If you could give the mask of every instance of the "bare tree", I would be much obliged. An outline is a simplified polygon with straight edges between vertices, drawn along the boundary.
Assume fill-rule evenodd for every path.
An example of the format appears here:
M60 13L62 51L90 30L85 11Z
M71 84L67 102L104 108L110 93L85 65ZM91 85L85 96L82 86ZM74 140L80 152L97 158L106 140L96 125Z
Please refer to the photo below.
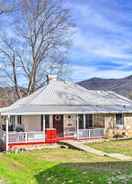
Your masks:
M15 90L15 94L19 99L21 96L21 94L20 89L18 83L18 69L17 69L19 66L20 59L18 54L13 45L13 41L15 40L9 40L6 38L7 39L2 39L3 44L3 48L0 48L0 52L1 56L3 56L5 59L3 63L2 61L2 66L1 70L4 76L2 77L7 78L8 78L9 82L11 84L10 88L11 87L13 86Z
M14 8L12 7L14 6L12 6L7 3L4 2L6 1L0 1L0 15L12 12Z
M59 0L24 0L19 2L18 7L20 7L17 14L17 18L20 20L15 20L15 32L16 32L14 41L9 43L9 38L3 41L2 49L0 49L1 55L6 61L2 62L7 65L3 67L5 71L3 72L5 75L12 83L14 85L17 96L20 99L21 95L19 87L22 85L22 80L24 80L26 85L25 88L26 96L33 92L43 84L45 80L45 76L48 72L57 73L58 75L62 75L65 64L65 57L67 53L67 49L71 43L70 39L71 35L72 26L71 21L69 10L64 8L62 2Z

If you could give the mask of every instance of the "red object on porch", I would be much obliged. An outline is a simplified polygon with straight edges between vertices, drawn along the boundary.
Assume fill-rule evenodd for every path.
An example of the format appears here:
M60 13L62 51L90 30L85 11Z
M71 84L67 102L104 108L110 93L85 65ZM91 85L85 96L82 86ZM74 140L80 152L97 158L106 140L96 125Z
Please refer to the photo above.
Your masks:
M46 133L45 138L46 143L56 143L57 141L57 136L56 129L46 129Z

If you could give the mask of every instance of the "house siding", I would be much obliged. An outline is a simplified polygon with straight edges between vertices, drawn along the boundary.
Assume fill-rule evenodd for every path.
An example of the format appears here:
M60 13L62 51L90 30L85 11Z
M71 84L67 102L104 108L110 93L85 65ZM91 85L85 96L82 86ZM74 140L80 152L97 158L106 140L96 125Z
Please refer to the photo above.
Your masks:
M24 127L26 131L41 131L41 116L37 115L32 115L34 116L29 115L31 116L22 116L22 124Z
M108 138L112 138L114 134L114 131L113 131L115 127L116 123L116 115L114 114L105 114L105 137Z
M115 127L116 123L116 115L114 114L105 114L105 129L111 129Z
M73 114L69 114L69 115L64 115L64 135L67 135L68 130L70 135L70 131L72 135L73 130L74 131L76 131L76 122L77 116ZM70 116L70 119L69 117Z
M124 125L126 129L131 129L132 131L132 114L128 113L130 114L124 114Z
M105 126L105 118L104 114L94 114L93 117L93 127L98 128L104 128Z

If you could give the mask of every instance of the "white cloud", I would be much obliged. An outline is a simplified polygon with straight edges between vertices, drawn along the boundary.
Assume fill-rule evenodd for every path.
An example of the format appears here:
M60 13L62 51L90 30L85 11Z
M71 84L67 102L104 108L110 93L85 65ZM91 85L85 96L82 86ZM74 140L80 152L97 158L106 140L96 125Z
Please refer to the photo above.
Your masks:
M106 78L121 78L125 76L131 75L131 71L127 72L129 71L117 70L116 69L114 70L115 69L109 70L103 70L101 71L97 69L94 67L87 67L89 66L85 67L87 66L83 67L85 66L74 65L73 67L72 65L72 79L75 81L79 81L91 78L97 76L95 77Z
M119 33L126 32L130 31L128 27L127 26L125 27L121 22L121 21L123 22L130 21L131 15L128 11L127 15L124 11L122 14L122 10L119 7L115 6L114 7L114 2L109 3L109 1L106 5L106 3L101 3L101 0L99 0L95 3L96 2L92 1L89 0L84 3L71 2L71 6L70 6L72 9L75 17L76 15L77 19L77 26L79 22L79 24L87 26L87 28L90 27L95 26L93 27L104 29L110 31ZM112 4L113 6L111 6Z
M95 3L93 0L85 1L77 1L71 2L71 7L73 11L73 14L77 23L76 34L73 41L73 50L69 53L71 53L70 59L74 61L75 66L73 66L74 70L74 78L78 78L80 81L80 78L88 78L96 76L110 78L112 72L112 77L117 77L115 78L126 76L131 74L130 69L132 66L132 53L129 52L132 50L132 42L131 44L132 31L130 28L130 13L124 12L122 7L118 6L120 2L111 1L107 2L107 1L100 0ZM104 60L108 62L108 66L112 66L109 70L99 70L99 62L101 66ZM117 67L113 70L114 63L119 65L118 70ZM77 61L81 66L77 66ZM85 67L89 65L89 62L91 67ZM95 64L98 63L98 66ZM75 68L77 71L76 73ZM112 65L113 62L113 66Z
M132 44L127 42L122 37L122 41L121 39L119 44L119 40L113 40L113 45L111 39L110 41L97 35L93 35L95 36L89 38L86 34L85 36L82 31L78 29L77 28L76 34L74 38L74 48L80 50L80 53L85 54L89 56L94 56L92 55L99 57L111 58L124 59L132 59L132 55L131 54L126 52L127 49L130 48L131 48Z

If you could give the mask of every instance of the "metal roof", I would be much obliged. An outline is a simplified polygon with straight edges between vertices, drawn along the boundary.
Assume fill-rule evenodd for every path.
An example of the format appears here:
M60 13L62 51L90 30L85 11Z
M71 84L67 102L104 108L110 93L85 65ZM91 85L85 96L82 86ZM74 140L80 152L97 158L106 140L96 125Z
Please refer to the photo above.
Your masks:
M88 90L76 84L75 84L68 82L57 80L51 80L45 87L41 88L35 92L31 95L27 97L22 98L12 105L6 108L1 108L0 110L1 114L5 115L8 114L26 114L47 114L68 113L105 113L126 112L132 112L132 101L126 98L111 91L104 91Z

